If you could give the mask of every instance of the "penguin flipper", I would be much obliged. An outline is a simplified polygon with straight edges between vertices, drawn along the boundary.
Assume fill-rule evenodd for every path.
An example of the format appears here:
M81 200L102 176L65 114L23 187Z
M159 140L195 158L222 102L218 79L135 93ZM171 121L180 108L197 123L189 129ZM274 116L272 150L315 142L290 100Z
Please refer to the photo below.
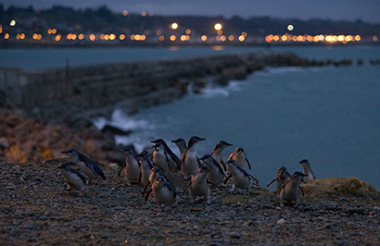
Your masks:
M247 158L245 158L246 161L248 165L249 169L250 171L251 169L251 165Z
M222 159L221 162L221 164L225 172L227 169L227 168L225 163Z
M224 182L224 184L226 184L228 180L233 176L231 174L227 176Z
M269 187L273 182L278 181L278 178L275 178L275 179L271 181L271 182L267 184L267 187Z
M302 195L302 196L306 196L304 194L304 192L301 186L299 186L300 191L301 189Z
M185 187L182 193L182 195L184 195L187 189L191 184L191 179Z
M142 191L142 195L143 197L145 193L150 184L150 181L148 181L145 185Z
M150 189L145 197L145 200L148 201L150 196L151 196L153 190L151 188L151 191Z
M220 190L222 189L217 185L213 183L208 180L207 179L207 183L210 184L215 187L219 189Z

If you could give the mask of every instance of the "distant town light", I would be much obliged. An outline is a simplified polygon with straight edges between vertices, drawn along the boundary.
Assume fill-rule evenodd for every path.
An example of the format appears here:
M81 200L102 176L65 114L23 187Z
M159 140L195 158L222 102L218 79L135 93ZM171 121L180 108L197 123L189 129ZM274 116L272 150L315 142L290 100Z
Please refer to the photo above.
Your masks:
M128 14L128 12L129 11L125 10L122 12L123 16L127 16Z
M240 35L238 38L239 41L242 42L246 39L245 38L243 35Z
M175 22L171 24L170 27L171 29L175 30L179 27L178 23L175 23Z
M16 21L15 20L11 20L9 25L11 26L15 26L16 25Z
M202 35L201 38L202 41L206 41L207 40L207 36L206 35Z
M189 29L187 29L186 32L186 34L189 34L187 35L191 34L191 30Z
M292 31L294 30L294 26L290 24L290 25L287 26L287 30Z
M177 38L175 35L171 35L170 37L170 41L174 42Z
M94 34L90 34L89 37L89 38L91 41L95 41L96 40L96 36Z
M372 38L373 41L378 41L378 38L375 34Z
M232 41L236 38L232 35L230 35L228 38L229 41Z
M354 39L356 40L354 41L360 41L361 40L361 36L360 35L356 35Z
M56 34L55 41L57 41L57 42L61 40L62 37L59 33L57 36Z
M127 37L123 34L120 34L119 36L119 40L123 40Z
M145 12L144 10L141 14L141 16L145 17L147 14L146 10Z
M4 34L4 39L9 39L10 35L7 33Z
M78 37L78 39L83 40L85 36L84 34L79 34Z
M223 28L222 24L218 23L217 23L214 25L214 29L217 31L221 30Z
M159 41L164 41L165 39L166 38L162 35L160 36L159 37Z

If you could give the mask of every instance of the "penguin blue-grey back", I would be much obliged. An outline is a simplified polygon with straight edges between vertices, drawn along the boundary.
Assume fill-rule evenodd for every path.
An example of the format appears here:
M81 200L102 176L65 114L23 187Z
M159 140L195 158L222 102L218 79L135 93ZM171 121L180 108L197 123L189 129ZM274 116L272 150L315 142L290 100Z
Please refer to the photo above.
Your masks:
M104 179L105 180L106 178L103 172L100 167L99 167L97 162L82 154L78 151L75 149L69 149L71 150L64 151L61 153L66 154L72 158L74 163L76 164L83 174L89 178L91 180L95 180L95 183L99 183L100 179Z

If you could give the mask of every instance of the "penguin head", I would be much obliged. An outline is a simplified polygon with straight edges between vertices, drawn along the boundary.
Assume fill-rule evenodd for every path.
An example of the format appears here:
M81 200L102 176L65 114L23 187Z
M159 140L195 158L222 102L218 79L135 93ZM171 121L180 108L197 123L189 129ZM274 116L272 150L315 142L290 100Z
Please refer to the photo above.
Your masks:
M298 172L294 172L291 177L291 179L297 182L301 182L303 178L304 177L309 175L303 174L305 173L300 172L296 171Z
M179 138L175 140L170 141L176 144L177 146L181 146L185 148L186 148L186 143L184 139L180 138Z
M232 146L232 144L228 143L227 142L222 140L223 141L219 141L216 145L214 149L215 150L220 149L224 149L230 146Z
M81 154L75 149L70 149L66 151L63 151L60 153L68 155L69 156L75 158L73 157L77 157Z
M160 151L164 149L164 147L160 142L156 142L152 147L153 147L154 151Z
M188 148L194 147L193 146L201 141L205 140L205 138L201 138L197 136L194 136L190 138L188 142Z
M237 147L235 151L238 153L244 153L244 148L240 147L238 147L238 149Z
M279 175L282 174L282 173L287 171L287 168L283 166L281 166L280 168L279 166L278 173Z
M153 167L151 170L151 173L157 174L161 172L161 169L160 168L156 166L157 167Z
M146 151L145 151L141 152L141 153L137 155L137 158L142 161L144 161L148 159L148 152Z
M231 169L236 167L237 166L236 162L232 159L231 159L227 161L226 164L226 165L230 167Z
M198 172L201 173L207 173L211 171L211 170L207 165L203 165L199 168Z
M299 162L302 166L306 166L310 167L309 161L306 159L304 159Z
M121 150L128 155L134 155L135 151L133 150L135 149L130 146L128 146L122 149Z
M66 164L62 164L58 166L58 169L63 169L68 170L69 168L70 167Z

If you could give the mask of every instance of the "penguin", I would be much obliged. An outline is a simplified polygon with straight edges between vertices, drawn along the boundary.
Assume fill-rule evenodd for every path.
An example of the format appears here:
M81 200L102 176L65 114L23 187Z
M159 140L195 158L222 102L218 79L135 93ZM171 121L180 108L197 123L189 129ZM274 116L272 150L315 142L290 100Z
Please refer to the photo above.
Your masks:
M172 142L176 144L179 150L180 155L179 160L177 167L178 170L181 170L181 168L183 157L185 153L186 149L186 141L184 139L180 138L177 139L172 141Z
M235 161L238 166L244 169L245 163L246 161L249 168L249 170L251 170L251 166L250 163L247 158L243 148L241 147L237 147L235 151L230 155L227 161L231 160L231 159Z
M269 183L268 183L267 187L269 187L273 182L277 181L277 183L276 190L277 190L284 184L286 180L288 180L291 176L287 170L287 168L283 166L282 166L278 168L278 173L277 178L276 178Z
M133 148L131 147L127 147L121 150L126 154L125 164L126 163L125 171L125 175L127 183L128 186L132 186L132 183L140 183L140 179L141 171L137 157Z
M300 172L296 172L292 174L292 175L280 188L279 190L280 194L280 200L281 202L279 206L284 207L284 201L290 202L295 201L294 207L298 207L298 203L300 187L300 184L303 178L308 176Z
M226 148L230 146L232 146L232 144L228 143L227 142L222 140L217 143L214 149L210 154L222 167L224 170L225 172L226 170L226 166L223 160L222 159L222 151Z
M76 165L77 165L81 172L91 180L95 180L95 183L97 183L102 179L106 180L106 178L101 168L99 167L97 162L82 154L78 151L75 149L71 149L69 150L61 152L71 157Z
M196 197L204 197L208 205L209 204L211 203L210 198L210 190L209 183L207 177L208 173L212 170L206 165L202 165L195 174L193 174L191 179L187 186L186 185L184 192L185 192L187 187L189 188L189 192L192 199L192 202L195 203L196 201Z
M176 191L176 189L174 185L166 181L165 182L165 178L161 176L157 176L154 181L152 185L152 192L156 202L160 210L162 205L168 206L172 207L177 205L177 199L178 195Z
M210 169L207 176L209 181L217 185L221 185L223 184L226 177L225 173L222 167L221 166L211 155L207 154L200 158L200 160L204 162L204 165L207 165Z
M149 178L151 171L151 170L153 167L153 162L148 155L148 152L146 151L142 151L141 153L137 155L137 158L139 161L141 171L140 174L140 183L144 185L149 182Z
M80 195L83 195L87 188L86 184L88 180L89 179L85 176L79 171L71 168L66 164L61 164L58 168L62 174L67 184L67 190L69 191L73 189L80 191Z
M152 159L154 164L161 168L163 171L163 172L167 174L169 171L169 163L166 155L165 152L164 146L160 143L155 143L153 146L154 151L153 152Z
M168 146L164 140L162 139L158 139L150 142L155 143L153 144L159 143L163 146L165 158L169 169L170 171L175 173L179 170L177 170L177 164L178 166L179 159Z
M164 181L171 183L171 182L166 176L162 170L157 166L153 166L149 175L148 181L145 185L142 192L143 198L144 196L146 201L147 200L148 200L150 195L152 191L153 190L148 191L147 195L145 196L145 193L150 184L151 185L152 185L156 177L161 176L166 180Z
M196 173L200 165L200 163L197 156L197 152L196 148L195 148L197 144L206 139L195 136L194 136L189 139L188 144L188 145L184 154L182 162L181 169L180 173L181 173L184 179L190 179L194 173Z
M246 190L246 194L248 195L252 184L257 185L259 184L258 180L251 175L249 174L243 169L237 165L235 161L232 159L226 163L231 173L226 179L225 184L231 176L233 180L233 184L231 190L228 191L232 193L236 188L237 188Z
M309 161L305 159L304 159L299 162L302 166L303 170L303 172L306 176L303 178L303 182L306 183L311 181L312 180L316 179L311 169Z

